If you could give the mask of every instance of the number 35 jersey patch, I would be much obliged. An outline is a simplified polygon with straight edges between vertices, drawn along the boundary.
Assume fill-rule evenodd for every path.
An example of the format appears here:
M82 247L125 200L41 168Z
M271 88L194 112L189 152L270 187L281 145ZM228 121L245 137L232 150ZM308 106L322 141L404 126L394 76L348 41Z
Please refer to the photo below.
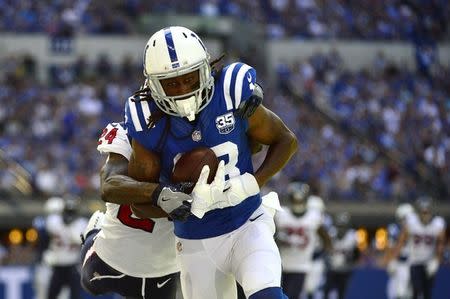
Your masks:
M125 110L125 121L128 133L132 138L149 150L156 152L160 155L162 168L160 178L160 182L170 182L174 161L181 154L198 147L208 147L212 149L220 160L224 160L225 164L226 179L247 173L253 174L253 169L250 150L246 132L248 128L248 120L237 117L233 114L242 102L246 101L250 96L254 88L256 73L254 69L244 63L234 63L225 67L215 82L214 93L210 102L196 117L195 122L189 122L186 118L164 115L157 122L151 121L152 114L160 113L155 103L151 101L141 101L130 98L127 102ZM178 237L188 239L202 239L221 235L232 231L244 224L261 203L261 198L259 194L246 199L239 205L223 209L217 209L209 212L201 219L191 216L184 222L175 221L175 233Z
M175 237L173 233L173 223L166 218L150 219L139 219L133 214L129 205L120 205L112 203L106 203L106 212L101 231L97 235L94 245L94 250L102 260L115 269L130 276L139 277L159 277L178 272L179 268L176 261ZM122 155L129 160L132 150L128 135L121 123L111 123L104 129L99 139L97 149L104 154L114 153Z

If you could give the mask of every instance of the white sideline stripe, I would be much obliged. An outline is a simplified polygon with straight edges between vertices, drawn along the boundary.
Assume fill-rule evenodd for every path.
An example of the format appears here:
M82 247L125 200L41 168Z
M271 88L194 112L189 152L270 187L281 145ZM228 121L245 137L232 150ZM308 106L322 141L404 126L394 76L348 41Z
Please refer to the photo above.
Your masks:
M252 68L249 65L245 64L239 69L237 76L236 75L235 95L235 108L236 110L239 106L241 101L242 93L242 88L245 74L248 73L246 72Z
M224 87L224 96L227 110L231 110L233 109L233 105L230 93L231 89L231 84L232 74L234 69L238 63L232 63L228 68L225 74L223 89Z
M136 102L129 100L129 104L130 112L132 120L134 126L136 131L142 131L142 126L141 126L137 112L136 106Z

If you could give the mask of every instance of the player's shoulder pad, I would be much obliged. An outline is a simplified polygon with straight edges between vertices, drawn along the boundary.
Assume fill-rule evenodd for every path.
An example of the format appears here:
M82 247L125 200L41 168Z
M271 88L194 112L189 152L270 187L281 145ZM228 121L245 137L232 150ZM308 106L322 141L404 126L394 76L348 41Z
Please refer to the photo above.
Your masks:
M129 160L132 152L132 148L130 143L130 139L123 123L110 123L103 130L101 136L99 137L97 149L101 154L115 153L119 154L123 156Z
M156 109L152 105L149 101L141 100L143 101L136 100L133 96L128 98L126 102L125 109L125 125L128 130L128 133L133 137L134 133L145 131L149 127L150 117L152 114L152 110Z
M289 207L285 206L281 206L281 209L275 214L275 218L278 222L282 222L285 221L287 215L288 216L290 214L290 210Z
M236 110L242 102L246 101L251 96L254 89L255 89L256 77L256 70L252 67L244 63L240 62L236 62L231 64L224 67L222 73L221 77L222 85L222 90L226 105L227 110Z
M433 219L433 222L436 228L440 230L442 230L446 228L446 223L443 217L439 216L435 216Z
M406 226L409 227L413 225L416 225L419 221L419 219L416 213L411 213L406 216Z
M310 224L315 224L313 225L318 226L322 225L323 221L322 212L319 211L314 209L310 209L312 210L308 210L306 216Z

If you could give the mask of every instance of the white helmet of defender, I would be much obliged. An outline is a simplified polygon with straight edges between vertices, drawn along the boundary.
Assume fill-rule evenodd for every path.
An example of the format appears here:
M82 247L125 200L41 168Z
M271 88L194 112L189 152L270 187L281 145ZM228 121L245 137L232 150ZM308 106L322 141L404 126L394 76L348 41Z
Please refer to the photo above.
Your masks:
M192 31L184 27L176 26L172 26L160 30L151 36L145 47L143 65L144 63L144 74L146 77L146 84L150 89L153 98L158 107L164 112L171 115L182 117L186 117L191 121L195 119L197 113L204 109L211 100L214 90L214 79L211 74L211 68L209 62L210 57L201 39ZM160 82L161 79L166 79L180 76L195 71L199 71L199 87L195 90L186 94L174 96L167 96Z

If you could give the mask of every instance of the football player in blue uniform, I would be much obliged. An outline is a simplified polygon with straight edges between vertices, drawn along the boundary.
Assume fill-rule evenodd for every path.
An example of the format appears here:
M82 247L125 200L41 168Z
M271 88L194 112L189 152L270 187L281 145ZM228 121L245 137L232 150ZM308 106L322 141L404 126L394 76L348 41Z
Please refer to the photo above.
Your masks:
M260 104L263 96L262 89L256 82L256 72L251 66L237 62L226 66L220 70L212 73L207 50L203 43L195 33L184 27L169 27L156 32L148 41L144 51L144 72L146 79L142 92L127 101L125 122L129 133L133 140L131 161L147 156L149 152L159 154L161 169L159 184L155 184L149 200L172 217L177 241L177 249L181 270L181 281L184 298L191 299L236 298L235 280L241 285L247 298L286 298L280 286L281 274L281 262L279 252L273 238L274 230L273 216L261 205L260 188L275 174L282 169L297 149L297 138L275 114ZM207 146L213 150L221 161L213 183L206 183L210 169L205 165L191 195L184 193L182 184L173 184L170 179L174 165L180 155L195 148ZM252 164L249 139L268 146L267 154L260 168L254 171Z

